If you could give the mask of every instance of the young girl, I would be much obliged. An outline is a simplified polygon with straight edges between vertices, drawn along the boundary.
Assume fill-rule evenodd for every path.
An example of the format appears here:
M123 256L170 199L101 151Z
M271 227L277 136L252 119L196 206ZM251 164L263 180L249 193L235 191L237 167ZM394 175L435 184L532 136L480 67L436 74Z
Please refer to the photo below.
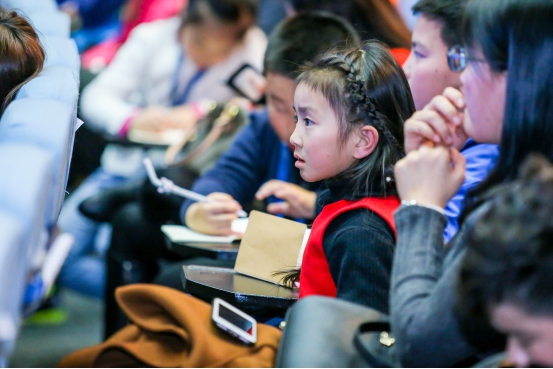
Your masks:
M395 236L395 230L392 214L399 205L393 180L389 171L397 161L403 157L403 123L414 111L414 105L406 79L401 68L388 50L376 42L368 42L361 48L324 55L313 65L309 65L298 78L294 101L297 118L296 129L289 140L295 148L294 157L303 179L310 182L326 179L328 188L321 200L325 206L313 224L312 231L304 256L300 276L300 298L313 294L337 297L369 306L383 312L388 312L389 283Z

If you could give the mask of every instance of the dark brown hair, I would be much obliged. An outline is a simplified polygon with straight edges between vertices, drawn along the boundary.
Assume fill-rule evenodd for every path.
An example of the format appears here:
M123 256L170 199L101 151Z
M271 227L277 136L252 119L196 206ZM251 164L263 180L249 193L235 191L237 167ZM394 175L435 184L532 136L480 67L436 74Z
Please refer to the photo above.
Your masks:
M14 11L7 11L0 9L0 77L1 81L0 86L0 115L3 113L7 106L13 99L18 90L27 82L38 75L42 70L45 58L45 53L42 47L37 34L29 22Z
M405 24L399 13L393 4L388 0L292 0L292 4L297 11L303 11L324 10L343 17L349 21L355 28L363 40L376 39L385 43L391 47L402 47L410 49L411 41L411 33Z

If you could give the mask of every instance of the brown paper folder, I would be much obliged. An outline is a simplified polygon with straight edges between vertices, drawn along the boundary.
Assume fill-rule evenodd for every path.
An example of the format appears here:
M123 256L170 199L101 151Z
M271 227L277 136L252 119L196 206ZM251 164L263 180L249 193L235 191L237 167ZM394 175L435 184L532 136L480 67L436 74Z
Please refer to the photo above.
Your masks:
M235 265L235 271L239 273L281 285L282 276L273 276L275 272L292 269L298 266L299 257L307 228L305 224L281 218L256 211L251 211L247 229L242 239Z

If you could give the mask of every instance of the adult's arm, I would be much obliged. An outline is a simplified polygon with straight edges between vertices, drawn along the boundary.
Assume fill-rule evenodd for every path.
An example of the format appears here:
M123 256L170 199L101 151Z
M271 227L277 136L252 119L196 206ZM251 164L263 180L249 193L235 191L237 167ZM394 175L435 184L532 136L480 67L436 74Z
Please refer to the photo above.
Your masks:
M329 264L329 268L337 289L337 297L346 300L364 305L388 314L389 306L389 292L391 268L395 241L393 233L385 221L371 211L364 209L360 209L342 214L334 219L327 228L323 242L323 248Z
M447 218L435 210L418 206L402 206L395 214L395 220L398 236L392 271L391 302L391 323L397 346L404 366L441 367L449 367L468 359L476 353L463 336L455 315L456 297L456 280L464 252L461 248L452 247L451 252L458 253L447 259L449 263L444 264L444 250L443 233ZM462 245L465 240L461 231L448 246Z
M143 25L136 28L117 53L112 63L95 78L83 91L81 99L81 110L87 124L99 130L114 134L118 134L124 124L140 106L131 100L131 95L141 94L141 82L147 69L155 66L150 66L151 51L154 47L157 33L149 32L150 28ZM163 37L171 37L174 35L167 35Z

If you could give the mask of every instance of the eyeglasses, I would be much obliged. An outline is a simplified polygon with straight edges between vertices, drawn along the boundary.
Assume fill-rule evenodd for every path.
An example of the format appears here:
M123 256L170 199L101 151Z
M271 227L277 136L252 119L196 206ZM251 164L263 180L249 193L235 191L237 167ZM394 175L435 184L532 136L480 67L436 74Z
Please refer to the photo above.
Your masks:
M478 62L485 62L485 60L476 58L472 58L468 56L464 48L459 45L455 45L450 48L447 53L448 64L451 71L459 73L463 71L466 67L469 61Z

